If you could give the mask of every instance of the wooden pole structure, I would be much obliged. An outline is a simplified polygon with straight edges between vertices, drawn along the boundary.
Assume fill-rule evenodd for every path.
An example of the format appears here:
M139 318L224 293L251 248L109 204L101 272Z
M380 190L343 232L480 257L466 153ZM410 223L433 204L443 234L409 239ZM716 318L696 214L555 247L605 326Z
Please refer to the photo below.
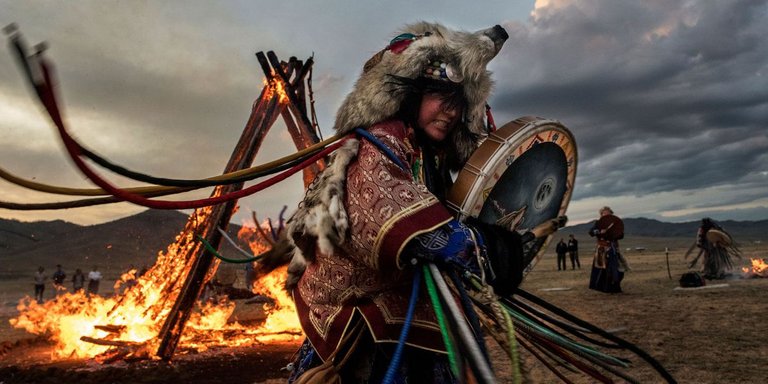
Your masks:
M290 101L287 108L281 112L283 119L296 147L301 150L321 141L315 132L312 124L306 114L306 102L304 82L314 61L311 57L303 64L293 56L288 63L281 63L273 51L269 51L266 55L262 52L258 52L256 56L265 73L271 71L283 80L286 93ZM303 170L303 179L305 187L309 185L318 173L325 168L325 160L321 160Z
M263 53L259 52L257 56L267 79L267 84L254 104L249 119L224 171L226 173L244 169L251 165L268 131L279 116L283 117L299 150L318 142L317 136L304 125L289 124L286 107L291 108L291 112L303 110L296 105L303 97L299 98L295 93L295 83L303 82L308 70L307 66L312 66L311 59L297 71L294 63L292 72L296 72L293 85L288 79L281 66L273 70L263 58ZM205 284L215 274L219 261L198 242L189 252L185 259L191 267L178 296L158 336L161 341L156 355L164 360L170 360L181 337L184 327ZM222 237L217 228L226 230L236 207L237 200L213 206L205 222L196 224L198 214L192 214L184 231L193 231L205 239L215 248L219 247ZM211 196L217 196L243 189L243 182L234 184L216 187ZM288 95L288 104L281 100L281 95L272 89L274 76L279 76ZM312 171L312 178L321 169L316 166ZM304 113L301 122L309 121ZM272 51L273 61L279 62ZM305 185L308 176L305 172Z
M192 266L186 278L172 309L167 317L159 335L162 340L156 354L164 360L170 360L181 337L184 327L201 292L206 282L206 277L213 275L218 265L212 253L201 247L196 247L191 251L199 255L191 260ZM285 107L279 103L279 97L272 93L268 93L266 86L259 100L252 109L252 113L224 171L228 173L246 168L251 164L269 128L275 121L278 110ZM215 228L226 229L234 211L237 201L233 200L226 203L214 206L207 220L202 226L200 236L205 238L215 248L219 247L222 236ZM216 187L211 196L217 196L242 189L243 182L234 184ZM270 98L264 99L265 94Z

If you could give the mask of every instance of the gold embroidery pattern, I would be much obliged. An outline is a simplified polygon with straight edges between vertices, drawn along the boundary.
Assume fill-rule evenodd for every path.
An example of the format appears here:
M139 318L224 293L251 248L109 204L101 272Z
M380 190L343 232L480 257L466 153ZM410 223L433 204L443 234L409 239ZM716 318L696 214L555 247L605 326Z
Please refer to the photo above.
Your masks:
M381 271L378 252L384 235L393 228L394 222L439 202L423 185L414 183L409 172L404 171L385 157L378 148L366 141L361 141L357 158L350 163L347 169L345 206L350 222L349 236L347 241L335 249L333 255L317 254L316 260L309 265L297 287L301 296L309 304L309 313L300 315L308 316L314 330L325 340L329 340L331 325L340 322L348 322L349 318L340 318L343 308L363 306L362 301L374 305L387 324L403 323L407 309L407 302L403 302L403 297L409 297L412 270L393 270ZM428 300L420 300L414 318L414 324L418 329L439 330ZM403 139L385 130L377 131L375 127L372 132L401 159L408 159Z

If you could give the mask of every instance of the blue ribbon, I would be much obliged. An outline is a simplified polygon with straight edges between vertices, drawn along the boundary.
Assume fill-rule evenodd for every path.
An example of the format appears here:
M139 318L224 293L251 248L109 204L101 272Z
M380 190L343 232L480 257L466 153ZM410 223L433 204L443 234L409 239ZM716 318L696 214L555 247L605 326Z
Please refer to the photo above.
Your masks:
M377 147L393 162L401 168L407 172L408 172L408 168L394 153L387 145L383 143L369 132L361 128L355 128L356 134L364 138Z

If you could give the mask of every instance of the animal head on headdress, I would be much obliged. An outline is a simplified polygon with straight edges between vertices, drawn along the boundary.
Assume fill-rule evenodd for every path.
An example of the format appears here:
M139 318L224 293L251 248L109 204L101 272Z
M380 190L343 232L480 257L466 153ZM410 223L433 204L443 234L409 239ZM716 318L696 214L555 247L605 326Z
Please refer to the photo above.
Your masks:
M394 116L398 111L405 97L398 89L399 83L392 80L397 78L412 79L424 77L460 84L467 104L465 117L450 138L459 161L463 163L469 157L476 146L478 137L485 133L484 120L486 101L490 94L493 83L486 65L498 53L508 36L500 25L475 32L457 31L436 23L419 22L405 26L385 48L368 60L359 79L338 110L334 128L340 133L346 133L358 127L366 127Z

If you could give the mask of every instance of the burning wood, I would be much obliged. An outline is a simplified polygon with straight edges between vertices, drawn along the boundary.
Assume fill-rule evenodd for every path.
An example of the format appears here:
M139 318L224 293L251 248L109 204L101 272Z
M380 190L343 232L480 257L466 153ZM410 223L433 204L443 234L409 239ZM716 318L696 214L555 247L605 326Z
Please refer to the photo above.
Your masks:
M268 56L273 65L271 69L265 62L263 53L259 52L257 56L266 76L266 84L260 97L260 101L255 104L248 122L224 172L229 172L247 167L252 163L259 148L270 127L286 107L295 106L299 102L289 75L285 73L274 52L269 51ZM184 281L184 285L160 332L161 341L156 354L165 360L169 360L178 344L194 303L200 294L204 285L216 271L218 263L209 251L203 251L190 264L191 271ZM205 239L217 248L222 236L211 229L211 223L216 227L225 229L235 209L235 202L213 207L214 213L205 226ZM300 131L302 132L291 132L292 136L299 134L310 138L312 144L319 141L313 132ZM216 192L223 191L228 192L242 188L242 183L218 188ZM294 137L297 146L305 139ZM308 121L306 115L300 115L301 121ZM303 82L304 78L297 78L293 80Z
M90 343L100 345L112 346L123 347L129 347L143 345L142 343L138 343L129 341L114 340L98 339L86 336L82 336L79 340Z
M743 267L742 270L744 278L764 278L768 277L768 263L766 263L766 259L756 258L751 258L751 267Z
M151 350L144 344L134 345L118 346L100 355L95 357L95 360L103 364L107 364L119 361L132 362L151 359Z
M100 330L112 333L118 333L118 334L125 330L126 326L122 325L95 325L94 328Z

